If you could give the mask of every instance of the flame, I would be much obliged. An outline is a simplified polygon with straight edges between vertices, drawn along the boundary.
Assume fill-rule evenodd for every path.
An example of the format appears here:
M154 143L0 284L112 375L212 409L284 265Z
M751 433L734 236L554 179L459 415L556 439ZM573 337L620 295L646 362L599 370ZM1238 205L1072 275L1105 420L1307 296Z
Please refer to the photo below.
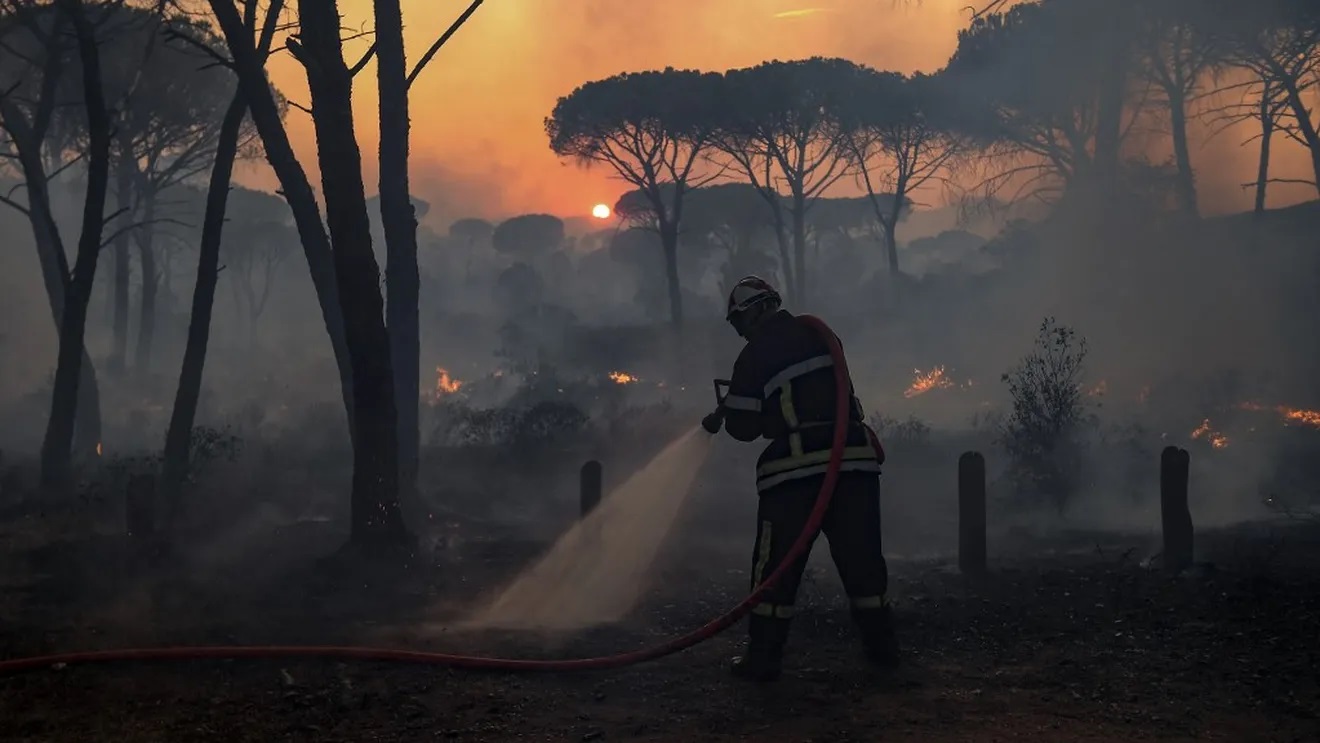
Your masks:
M1279 406L1277 410L1288 422L1297 422L1302 424L1320 428L1320 411L1315 410L1295 409Z
M1239 403L1238 408L1242 410L1258 412L1272 410L1278 414L1286 423L1295 423L1320 428L1320 411L1314 410L1294 408L1283 405L1277 405L1272 408L1255 402Z
M1107 380L1102 380L1089 390L1086 392L1087 396L1092 397L1101 396L1107 393Z
M1221 432L1217 431L1212 428L1210 420L1207 417L1198 427L1191 432L1190 437L1195 440L1204 439L1210 443L1213 448L1220 449L1227 447L1229 443L1228 437Z
M102 443L98 441L95 448L96 454L99 457L103 455Z
M436 368L437 380L435 388L435 397L438 398L457 392L464 384L462 381L452 377L447 369L437 366Z
M640 381L638 377L621 371L611 371L608 376L611 380L617 384L624 385L634 383Z
M909 398L915 397L935 389L941 389L953 387L954 383L947 378L945 366L938 366L924 373L919 369L914 369L915 378L909 387L904 393L904 397Z

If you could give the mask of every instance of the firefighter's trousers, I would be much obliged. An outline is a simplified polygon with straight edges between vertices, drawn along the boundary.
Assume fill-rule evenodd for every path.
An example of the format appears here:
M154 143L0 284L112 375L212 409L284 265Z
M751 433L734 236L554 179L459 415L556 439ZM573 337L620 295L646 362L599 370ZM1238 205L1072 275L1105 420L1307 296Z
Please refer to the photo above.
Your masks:
M886 597L888 575L881 542L879 476L873 473L845 472L840 475L822 526L834 562L851 603L852 615L869 650L891 635L888 603ZM806 525L824 478L820 475L784 482L760 494L758 510L758 530L753 553L752 587L757 585L778 567ZM809 554L809 550L794 563L753 610L750 621L752 645L783 646L794 610L796 598Z

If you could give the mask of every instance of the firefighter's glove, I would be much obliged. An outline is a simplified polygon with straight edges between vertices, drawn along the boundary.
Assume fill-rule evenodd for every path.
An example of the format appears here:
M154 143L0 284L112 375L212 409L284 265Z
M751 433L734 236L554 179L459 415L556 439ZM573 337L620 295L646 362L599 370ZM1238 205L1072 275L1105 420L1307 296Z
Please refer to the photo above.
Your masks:
M710 434L717 434L721 430L725 413L722 405L714 411L703 418L701 423L703 428Z

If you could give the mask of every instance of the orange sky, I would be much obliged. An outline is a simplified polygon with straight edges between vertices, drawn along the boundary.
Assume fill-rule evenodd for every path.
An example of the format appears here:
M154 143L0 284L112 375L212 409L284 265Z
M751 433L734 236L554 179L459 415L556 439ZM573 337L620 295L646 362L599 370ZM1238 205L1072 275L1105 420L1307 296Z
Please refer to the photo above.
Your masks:
M412 191L434 205L433 224L468 215L494 218L535 211L582 217L598 202L611 203L625 187L603 167L589 170L561 161L549 151L542 123L557 99L583 82L622 72L671 66L719 70L752 65L769 58L792 59L815 55L844 57L880 68L907 72L940 68L955 48L957 30L968 23L968 0L703 0L488 0L438 55L412 88ZM468 4L469 0L403 0L410 64ZM369 192L374 192L377 147L375 65L358 75L355 100ZM293 59L283 54L271 62L272 81L295 102L307 103L305 78ZM1202 177L1208 201L1229 204L1245 197L1237 184L1253 177L1248 155L1243 172L1229 174L1222 184ZM308 115L291 109L287 124L305 167L315 168L314 141ZM339 0L346 27L370 29L371 0ZM263 162L245 167L239 178L249 185L271 188L275 182ZM353 60L366 45L360 40L349 48Z

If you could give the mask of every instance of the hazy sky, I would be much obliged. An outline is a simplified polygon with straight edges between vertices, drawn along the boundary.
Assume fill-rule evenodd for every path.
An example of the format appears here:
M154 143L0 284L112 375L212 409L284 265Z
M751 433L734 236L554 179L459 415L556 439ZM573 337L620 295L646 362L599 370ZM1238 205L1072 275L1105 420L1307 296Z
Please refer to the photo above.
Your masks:
M437 56L412 88L412 191L436 205L439 219L466 215L494 217L539 210L571 217L587 214L595 202L612 203L625 186L602 167L589 170L559 159L549 151L542 123L558 99L583 82L623 72L670 66L718 70L751 65L770 58L791 59L815 55L844 57L877 67L905 72L939 69L955 48L957 30L967 25L969 0L767 0L488 0ZM413 63L470 0L403 0L409 61ZM359 74L355 100L369 193L376 191L376 92L374 64ZM271 64L272 79L293 101L307 103L305 77L293 59L281 54ZM1242 169L1217 186L1212 175L1202 185L1209 203L1245 199L1238 185L1253 175L1249 151L1233 154L1246 159ZM305 167L315 167L311 121L304 112L290 110L288 125ZM345 26L369 30L371 0L340 0ZM241 180L254 185L274 186L273 178L263 164L246 168ZM355 60L367 42L350 44L350 56Z

